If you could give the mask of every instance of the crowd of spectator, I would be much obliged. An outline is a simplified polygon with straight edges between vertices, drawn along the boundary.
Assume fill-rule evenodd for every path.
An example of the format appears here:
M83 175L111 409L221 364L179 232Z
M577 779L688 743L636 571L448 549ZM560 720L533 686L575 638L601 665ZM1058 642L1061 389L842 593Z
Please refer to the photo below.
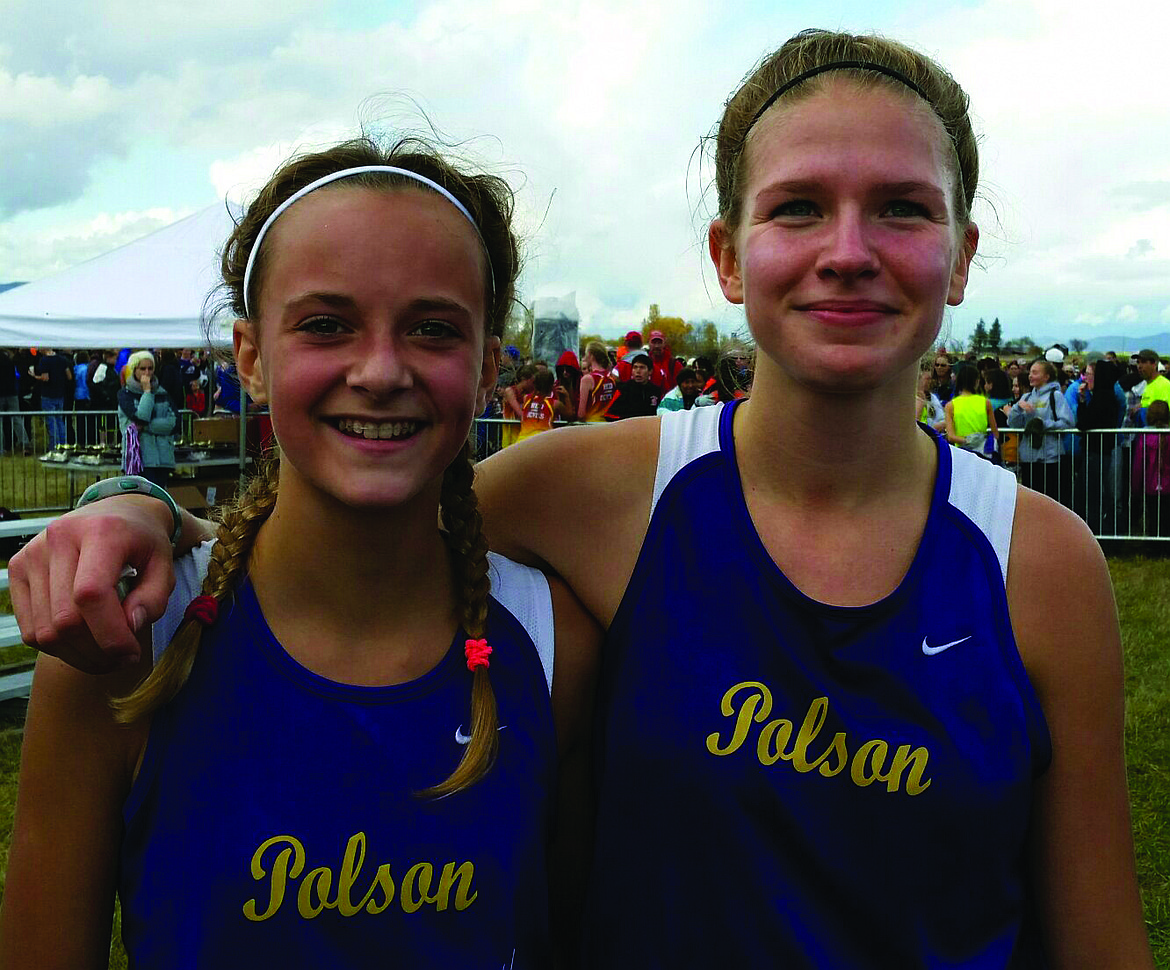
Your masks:
M44 348L0 348L0 454L30 455L38 450L33 415L37 413L44 426L45 444L49 450L75 445L99 444L116 431L119 397L134 378L130 370L131 348L67 352ZM202 417L219 410L239 413L239 387L234 375L234 365L219 364L210 352L189 349L162 350L151 353L153 378L174 411L189 410Z
M592 340L579 355L566 349L551 368L548 361L523 358L513 347L505 348L497 393L481 417L520 423L502 428L501 446L550 428L557 422L606 422L700 407L748 396L751 384L750 352L736 348L714 360L703 355L689 360L674 355L662 332L652 330L646 342L638 331L629 331L620 345L611 348Z
M1034 359L1001 359L970 354L956 361L943 350L923 362L915 415L955 444L1015 469L1022 483L1046 494L1078 512L1098 535L1140 533L1170 537L1170 435L1158 431L1169 426L1170 386L1160 354L1147 348L1125 359L1112 352L1074 359L1065 348L1056 344Z

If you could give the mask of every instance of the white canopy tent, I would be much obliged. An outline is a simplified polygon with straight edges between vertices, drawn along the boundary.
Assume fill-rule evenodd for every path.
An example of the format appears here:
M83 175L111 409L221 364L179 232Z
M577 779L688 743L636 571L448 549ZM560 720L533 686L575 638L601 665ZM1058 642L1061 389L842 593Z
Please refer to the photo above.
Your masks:
M0 345L63 349L201 347L206 345L202 316L205 299L218 281L218 253L232 229L232 218L223 201L112 251L48 277L0 293ZM230 344L230 327L217 320L217 343Z

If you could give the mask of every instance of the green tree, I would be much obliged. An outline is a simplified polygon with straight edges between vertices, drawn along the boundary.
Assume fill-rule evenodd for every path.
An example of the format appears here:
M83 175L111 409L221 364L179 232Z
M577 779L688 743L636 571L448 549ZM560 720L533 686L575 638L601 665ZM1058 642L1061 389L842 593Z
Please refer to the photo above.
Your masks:
M980 318L977 324L971 339L971 348L977 353L981 352L987 344L988 336L984 320Z
M709 320L702 320L693 325L692 335L692 347L690 353L694 356L707 356L714 362L719 354L720 344L720 334L714 322Z
M662 315L657 304L651 304L647 318L643 322L642 334L644 342L648 343L650 333L655 330L661 331L672 354L683 355L691 353L691 339L692 327L680 317Z
M1078 354L1084 352L1088 345L1087 341L1078 338L1070 340L1070 347L1073 352Z
M532 309L528 307L522 307L518 302L506 320L502 342L503 346L515 346L523 358L531 355L534 314Z
M1002 341L1002 330L998 317L996 317L987 334L987 346L993 355L998 355Z

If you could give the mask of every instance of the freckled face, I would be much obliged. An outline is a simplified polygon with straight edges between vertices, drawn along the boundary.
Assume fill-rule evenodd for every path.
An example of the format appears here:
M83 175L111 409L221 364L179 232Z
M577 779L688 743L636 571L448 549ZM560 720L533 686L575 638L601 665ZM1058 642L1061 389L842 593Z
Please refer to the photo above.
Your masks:
M953 176L948 169L946 136L929 107L911 94L880 88L863 89L839 79L813 95L765 114L749 137L742 221L732 238L735 260L721 266L721 284L730 301L744 303L748 322L760 347L784 374L812 388L837 392L875 386L912 367L935 339L945 305L961 303L969 260L978 237L974 225L959 232L951 207Z
M424 190L334 187L311 193L284 212L264 242L267 260L259 301L258 341L247 324L237 326L237 355L243 376L254 383L254 396L269 403L275 433L292 480L351 506L393 506L439 486L443 472L465 442L473 416L483 410L485 396L496 380L495 339L485 339L485 258L472 226L445 199ZM287 475L282 465L282 496Z

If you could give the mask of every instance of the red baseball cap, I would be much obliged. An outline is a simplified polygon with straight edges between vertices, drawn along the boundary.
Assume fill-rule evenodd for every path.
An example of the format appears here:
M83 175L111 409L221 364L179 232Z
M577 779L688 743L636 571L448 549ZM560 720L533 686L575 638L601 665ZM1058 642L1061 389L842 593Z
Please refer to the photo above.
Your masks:
M638 331L629 331L624 338L626 342L633 340L641 340L641 333Z
M659 339L664 341L665 339L663 332L658 330L653 330L650 334L649 340Z

